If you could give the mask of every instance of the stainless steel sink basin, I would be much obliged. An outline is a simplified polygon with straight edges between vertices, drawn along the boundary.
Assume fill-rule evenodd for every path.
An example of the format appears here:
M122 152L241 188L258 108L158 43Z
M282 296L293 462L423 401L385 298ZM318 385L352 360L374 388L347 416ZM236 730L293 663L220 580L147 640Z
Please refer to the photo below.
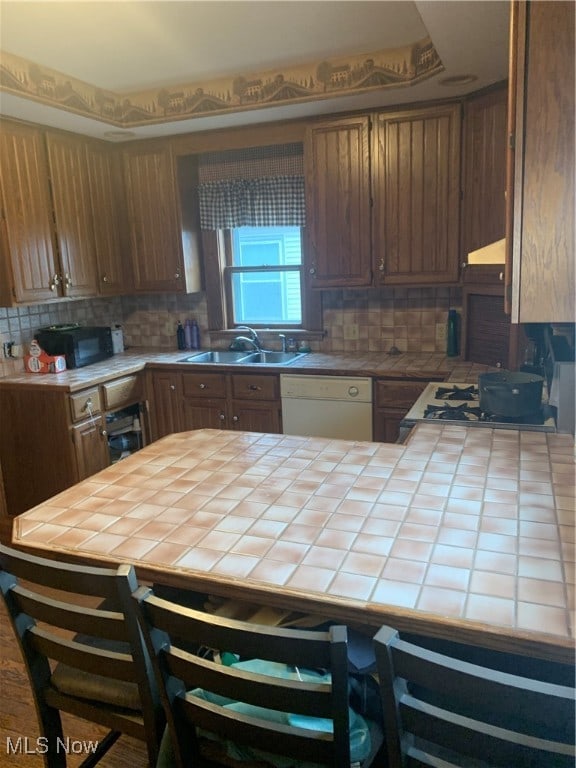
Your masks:
M248 351L227 351L213 350L211 351L199 352L181 360L178 362L197 363L210 363L235 364L243 361L253 354Z
M292 363L296 360L304 355L304 353L294 352L266 351L251 353L249 356L242 361L244 364L287 365Z

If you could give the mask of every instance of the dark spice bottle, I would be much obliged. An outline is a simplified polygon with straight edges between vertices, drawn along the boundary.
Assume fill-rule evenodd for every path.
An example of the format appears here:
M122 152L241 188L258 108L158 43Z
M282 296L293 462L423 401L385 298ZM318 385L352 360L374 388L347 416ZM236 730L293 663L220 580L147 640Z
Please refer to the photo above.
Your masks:
M177 327L177 347L179 350L183 350L186 348L185 341L185 336L184 329L181 322L178 320Z
M458 315L456 310L451 309L448 311L447 332L447 356L452 357L457 356L459 352L458 337Z

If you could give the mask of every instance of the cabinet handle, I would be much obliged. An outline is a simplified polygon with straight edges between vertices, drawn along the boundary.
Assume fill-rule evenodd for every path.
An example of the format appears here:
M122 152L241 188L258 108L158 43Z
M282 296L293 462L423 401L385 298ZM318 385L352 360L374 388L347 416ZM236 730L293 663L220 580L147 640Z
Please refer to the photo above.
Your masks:
M180 279L181 275L181 269L178 267L177 266L174 276L175 279Z
M500 272L498 277L500 282L504 280L504 273L502 272Z
M466 262L462 262L461 265L461 269L465 269L468 265L468 263Z
M72 286L72 280L69 274L67 273L65 273L64 280L65 287L68 288Z
M235 415L232 417L232 421L236 423L237 422L239 421L239 417Z
M55 291L60 282L60 277L56 274L54 274L50 283L49 284L49 288L51 291Z

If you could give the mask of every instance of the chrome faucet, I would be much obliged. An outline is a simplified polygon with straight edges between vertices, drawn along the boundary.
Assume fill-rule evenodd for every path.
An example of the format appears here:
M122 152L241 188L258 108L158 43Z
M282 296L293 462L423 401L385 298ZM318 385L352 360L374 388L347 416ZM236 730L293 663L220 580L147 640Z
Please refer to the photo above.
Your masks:
M237 330L245 330L250 333L250 337L240 335L234 338L234 343L239 342L243 342L251 344L255 350L259 352L262 351L262 348L260 340L255 330L247 326L237 326Z

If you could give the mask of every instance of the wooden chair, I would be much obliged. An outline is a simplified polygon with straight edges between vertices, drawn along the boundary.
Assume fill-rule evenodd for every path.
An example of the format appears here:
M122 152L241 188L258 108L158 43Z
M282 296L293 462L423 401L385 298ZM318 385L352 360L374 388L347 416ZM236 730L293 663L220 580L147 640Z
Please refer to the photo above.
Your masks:
M165 722L148 655L142 640L131 595L138 586L133 566L123 565L117 569L93 568L66 564L22 553L0 544L0 587L15 635L18 640L32 689L43 747L47 745L44 761L47 768L60 768L66 765L66 751L60 712L65 712L108 728L109 732L82 764L86 768L95 765L123 733L146 742L150 765L155 765L160 741Z
M334 768L351 768L351 733L354 740L357 717L349 710L347 635L345 626L335 626L326 631L279 628L212 615L159 598L149 589L141 588L133 595L139 607L140 619L163 699L170 738L161 750L159 765L184 767L214 765L270 765L273 760L270 753L294 760L293 764L308 761ZM369 739L363 729L364 744L371 746L362 757L362 768L369 766L377 759L382 743L382 728L368 722ZM190 647L237 654L246 664L228 665L220 659L183 650ZM270 661L289 675L289 680L270 671ZM250 762L235 761L239 757Z
M394 629L383 626L375 636L375 651L383 705L386 744L390 768L429 766L440 768L575 768L575 739L574 674L563 686L506 673L432 651L402 639Z

